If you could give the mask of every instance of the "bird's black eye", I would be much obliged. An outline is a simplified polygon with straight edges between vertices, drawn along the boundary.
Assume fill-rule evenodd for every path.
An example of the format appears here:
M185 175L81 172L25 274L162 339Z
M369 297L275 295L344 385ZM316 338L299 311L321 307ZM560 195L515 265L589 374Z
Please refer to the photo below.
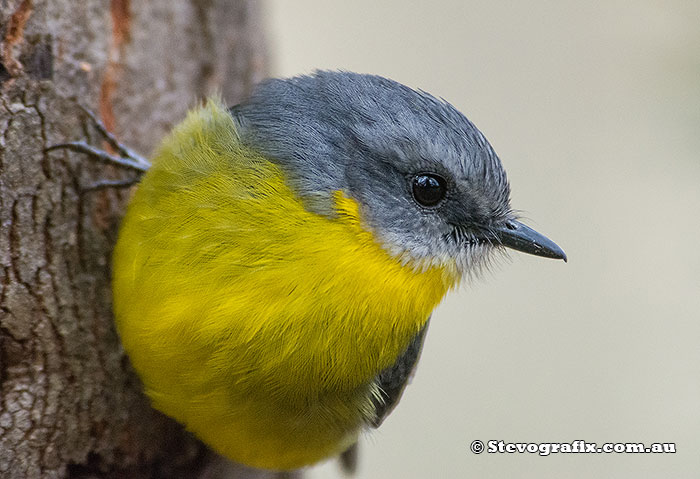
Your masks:
M445 196L447 187L445 179L435 174L419 174L413 178L412 189L414 198L420 205L428 207L437 205Z

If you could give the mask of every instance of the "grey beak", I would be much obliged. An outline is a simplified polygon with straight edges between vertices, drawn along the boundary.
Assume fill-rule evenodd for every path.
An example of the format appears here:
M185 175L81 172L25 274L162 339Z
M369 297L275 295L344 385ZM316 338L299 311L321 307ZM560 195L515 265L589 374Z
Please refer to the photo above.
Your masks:
M567 256L561 248L548 238L520 222L513 220L508 220L504 226L495 229L497 241L504 246L519 251L539 256L567 261Z

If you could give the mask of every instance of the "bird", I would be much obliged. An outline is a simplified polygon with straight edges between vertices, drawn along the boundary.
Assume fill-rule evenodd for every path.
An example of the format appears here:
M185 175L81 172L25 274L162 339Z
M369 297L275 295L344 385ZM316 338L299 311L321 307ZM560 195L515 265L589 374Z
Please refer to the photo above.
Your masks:
M215 97L191 112L163 141L150 161L118 145L118 158L80 142L57 145L97 156L143 173L122 221L112 261L113 301L116 326L124 348L154 407L176 420L222 456L252 467L278 471L293 470L351 450L361 432L379 426L398 402L419 358L431 313L449 291L484 268L507 249L566 261L566 254L554 242L519 221L510 204L510 186L499 156L476 126L447 101L378 75L320 70L308 75L262 81L248 98L230 109Z

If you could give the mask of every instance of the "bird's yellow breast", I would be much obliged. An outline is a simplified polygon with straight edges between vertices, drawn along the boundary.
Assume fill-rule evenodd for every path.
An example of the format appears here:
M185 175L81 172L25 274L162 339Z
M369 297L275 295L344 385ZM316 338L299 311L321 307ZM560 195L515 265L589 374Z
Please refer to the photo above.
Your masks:
M311 463L348 445L371 412L372 382L378 372L392 364L457 279L446 267L416 268L389 255L363 226L358 204L342 191L335 192L335 217L326 217L308 211L287 184L280 167L241 145L231 116L212 101L207 107L194 112L167 138L134 195L123 222L113 261L114 306L117 326L125 348L155 407L180 421L212 447L232 459L259 467L286 469Z

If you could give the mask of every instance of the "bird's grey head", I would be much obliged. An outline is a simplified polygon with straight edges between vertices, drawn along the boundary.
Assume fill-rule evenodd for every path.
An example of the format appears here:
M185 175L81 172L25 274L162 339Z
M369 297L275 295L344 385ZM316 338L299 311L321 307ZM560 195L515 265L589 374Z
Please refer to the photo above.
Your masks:
M489 252L503 245L543 256L562 257L563 253L551 242L514 220L510 206L508 181L498 156L479 130L463 115L447 102L383 77L345 72L320 71L310 76L270 80L259 85L249 100L231 110L238 123L242 140L280 165L294 188L310 210L320 214L333 215L333 192L340 190L358 202L365 226L392 255L419 265L454 263L464 273L483 263Z

